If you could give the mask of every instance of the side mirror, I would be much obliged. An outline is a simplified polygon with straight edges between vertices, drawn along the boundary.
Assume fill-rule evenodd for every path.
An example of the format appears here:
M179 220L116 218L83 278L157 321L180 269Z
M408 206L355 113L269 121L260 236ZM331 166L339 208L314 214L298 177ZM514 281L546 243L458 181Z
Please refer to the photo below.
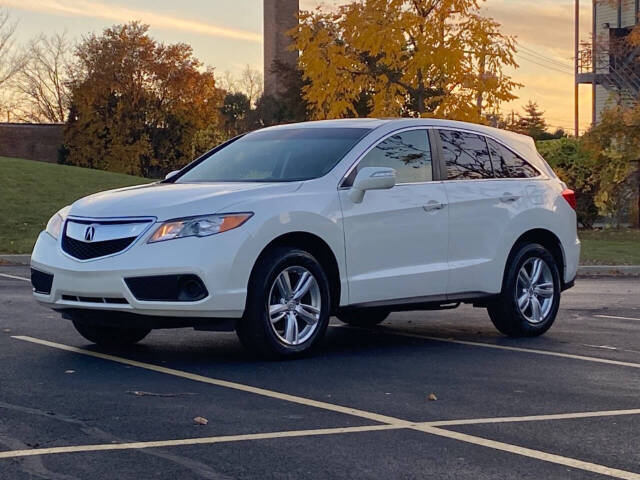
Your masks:
M396 183L396 172L394 168L378 167L365 167L359 171L348 194L350 199L355 203L362 203L364 194L367 190L379 190L392 188Z
M175 170L170 172L165 176L165 180L167 180L176 175L180 170Z

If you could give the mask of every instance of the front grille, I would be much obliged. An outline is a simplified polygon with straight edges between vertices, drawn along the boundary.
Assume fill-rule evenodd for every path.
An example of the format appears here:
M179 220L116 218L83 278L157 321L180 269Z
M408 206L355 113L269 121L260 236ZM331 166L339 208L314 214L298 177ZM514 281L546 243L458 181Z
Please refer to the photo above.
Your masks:
M50 274L31 268L31 281L33 288L36 293L46 294L49 295L51 291L54 276Z
M62 241L62 249L71 256L81 260L86 260L114 254L126 249L137 237L131 237L104 241L92 242L85 242L68 237L65 232Z

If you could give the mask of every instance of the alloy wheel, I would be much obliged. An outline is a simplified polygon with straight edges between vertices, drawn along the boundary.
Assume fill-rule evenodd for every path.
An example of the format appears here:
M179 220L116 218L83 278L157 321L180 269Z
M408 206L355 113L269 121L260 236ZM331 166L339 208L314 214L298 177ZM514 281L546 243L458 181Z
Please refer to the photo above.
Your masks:
M291 266L282 271L275 279L270 290L268 304L268 315L271 327L280 341L288 345L299 345L308 340L318 328L322 303L320 290L317 280L309 270L300 266Z
M538 257L534 257L528 259L522 266L518 274L516 285L516 301L521 314L532 324L538 324L544 322L548 316L553 306L555 292L552 271L546 262L542 259Z

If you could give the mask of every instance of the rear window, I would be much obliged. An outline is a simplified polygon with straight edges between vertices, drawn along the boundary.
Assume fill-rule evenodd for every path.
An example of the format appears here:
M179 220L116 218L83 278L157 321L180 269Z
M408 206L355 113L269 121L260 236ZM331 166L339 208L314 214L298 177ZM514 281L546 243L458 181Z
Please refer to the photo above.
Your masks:
M492 139L487 139L494 171L496 178L530 178L540 176L539 172L532 166L518 155Z
M175 183L202 182L281 182L307 180L320 177L329 172L370 130L358 128L289 128L285 129L262 130L250 133L211 154L202 161L179 177Z

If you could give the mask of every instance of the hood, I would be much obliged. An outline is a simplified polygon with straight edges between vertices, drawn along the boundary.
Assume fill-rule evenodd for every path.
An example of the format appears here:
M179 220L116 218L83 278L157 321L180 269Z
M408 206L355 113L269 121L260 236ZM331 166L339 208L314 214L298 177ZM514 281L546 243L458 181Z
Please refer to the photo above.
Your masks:
M217 213L232 205L252 198L293 192L300 186L300 182L280 183L158 183L129 187L97 193L83 198L73 203L69 215L95 218L112 217L125 217L154 216L161 220Z

